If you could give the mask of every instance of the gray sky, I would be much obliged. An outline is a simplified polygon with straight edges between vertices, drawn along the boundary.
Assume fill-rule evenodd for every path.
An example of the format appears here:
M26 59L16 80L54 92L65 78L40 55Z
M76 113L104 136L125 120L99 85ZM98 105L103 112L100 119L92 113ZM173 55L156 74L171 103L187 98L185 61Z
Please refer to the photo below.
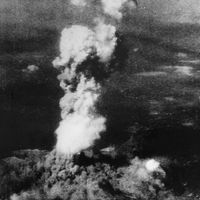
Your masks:
M65 25L72 23L75 21L87 21L88 19L93 17L96 8L88 10L85 12L80 12L75 8L69 5L69 0L0 0L0 39L7 38L20 38L24 37L29 38L32 36L36 36L37 38L38 30L47 29L45 28L54 29L58 29L59 31L65 27ZM151 26L151 22L154 26L158 21L169 26L169 24L185 23L194 24L200 24L200 0L139 0L139 8L132 13L134 15L126 25L130 26L128 28L138 29L142 32L149 34L151 31L148 33L149 26ZM142 22L134 28L135 25L134 18ZM200 35L196 30L191 34L195 34L193 38L196 42L195 36ZM188 36L187 29L184 30ZM160 31L155 29L154 32ZM191 37L188 39L191 40ZM182 39L183 41L186 39Z
M157 20L161 20L163 22L167 22L188 23L200 23L200 1L198 0L140 0L140 11L143 15L155 17Z
M45 24L45 20L54 23L57 19L59 23L61 19L62 21L69 13L71 9L72 14L73 12L68 4L69 0L9 0L0 0L0 13L1 17L0 19L1 23L7 22L12 23L18 22L20 21L24 23L30 22L34 25L38 25ZM200 0L139 0L139 5L138 12L143 15L148 16L152 16L164 22L178 22L185 23L183 22L196 23L200 22Z

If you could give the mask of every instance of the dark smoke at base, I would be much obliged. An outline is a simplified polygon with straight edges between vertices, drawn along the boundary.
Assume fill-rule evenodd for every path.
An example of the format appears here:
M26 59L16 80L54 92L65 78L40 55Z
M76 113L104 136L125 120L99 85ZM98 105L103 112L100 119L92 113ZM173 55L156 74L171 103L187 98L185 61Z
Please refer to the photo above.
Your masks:
M160 192L159 196L167 196L171 195L169 191L166 195L163 180L166 175L162 169L158 161L152 159L142 160L135 158L125 165L115 165L110 162L101 162L101 160L96 160L96 162L85 162L85 164L80 164L78 155L76 160L70 160L65 157L57 155L55 151L47 153L46 151L31 150L26 151L19 151L14 153L14 156L3 160L0 164L1 173L0 176L3 177L0 181L0 197L4 199L9 198L13 200L21 200L36 199L40 200L45 199L92 199L129 199L133 198L145 200L153 199L158 196L158 192ZM92 157L85 156L83 160L92 159Z

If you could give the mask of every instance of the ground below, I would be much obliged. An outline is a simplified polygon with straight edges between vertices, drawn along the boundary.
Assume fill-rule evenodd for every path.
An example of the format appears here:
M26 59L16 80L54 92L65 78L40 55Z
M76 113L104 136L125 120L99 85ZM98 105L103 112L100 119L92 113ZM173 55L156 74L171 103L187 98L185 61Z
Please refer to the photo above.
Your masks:
M35 199L39 200L46 199L77 199L81 200L90 199L121 199L128 200L132 199L149 200L196 200L200 198L199 182L200 178L199 168L200 162L200 158L194 158L190 160L182 159L176 161L168 158L163 157L151 159L140 159L136 157L134 159L122 161L123 157L118 156L114 158L109 154L104 154L100 153L96 155L88 151L76 156L72 159L57 155L54 151L50 152L37 150L23 150L14 152L12 156L1 160L0 165L0 195L1 199L22 200L26 200ZM158 162L161 164L149 169L147 162L152 165Z
M62 163L66 166L66 159L61 158L60 163L56 163L56 154L43 151L28 151L12 154L12 150L29 149L52 149L55 142L54 131L58 125L60 118L59 99L63 95L56 77L58 73L52 66L51 62L56 56L57 52L49 48L44 50L12 52L2 53L0 57L0 96L1 100L0 109L0 155L2 159L0 166L1 186L1 198L5 199L14 194L13 199L24 199L37 194L41 197L41 191L51 199L56 199L58 195L53 197L49 194L62 194L62 187L72 185L71 189L65 191L70 197L76 198L75 190L80 189L80 195L97 193L100 189L100 195L108 199L131 199L150 199L149 195L155 199L200 199L199 185L200 181L199 167L200 149L199 121L200 111L200 57L197 53L187 50L177 48L144 38L135 37L130 33L122 38L122 43L118 50L115 62L117 68L103 84L102 95L97 106L100 113L107 117L107 131L97 143L95 147L100 149L109 145L115 146L117 152L128 158L128 164L124 167L109 159L89 160L90 165L78 161L75 165L74 162L67 163L67 167L62 167ZM151 174L139 170L139 174L147 174L141 179L136 169L145 169L144 165L147 158L153 158L161 163L161 168L167 175L167 179L160 170L158 178ZM90 185L96 185L97 191L88 191ZM73 172L69 171L77 165L79 170ZM95 176L99 176L101 181L94 182ZM46 164L47 157L50 157L50 165ZM89 176L91 182L84 186ZM58 176L61 168L63 168L64 178L62 173ZM82 183L83 188L79 188L78 182ZM43 184L45 179L51 183ZM138 161L134 156L139 156ZM132 187L133 182L137 183ZM51 192L58 189L58 192ZM121 163L125 163L118 158ZM153 176L153 180L148 179ZM147 196L142 196L143 192Z

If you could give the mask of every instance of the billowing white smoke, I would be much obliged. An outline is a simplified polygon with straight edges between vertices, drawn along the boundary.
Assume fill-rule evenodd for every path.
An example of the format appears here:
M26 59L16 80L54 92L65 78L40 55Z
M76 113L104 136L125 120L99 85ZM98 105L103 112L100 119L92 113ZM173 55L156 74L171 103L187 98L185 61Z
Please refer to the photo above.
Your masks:
M153 159L149 159L151 160L147 160L145 164L146 169L150 172L156 171L156 170L160 168L160 163L157 161Z
M116 45L117 39L115 35L116 33L116 29L115 27L111 25L107 25L105 24L101 21L99 21L97 26L95 27L96 43L97 56L99 57L101 62L108 62L110 59L112 55Z
M100 21L99 21L94 31L84 26L78 25L74 25L69 28L65 28L62 32L60 44L60 57L56 58L53 63L55 67L58 67L68 65L72 61L71 65L66 67L63 74L67 77L63 78L69 81L77 75L76 72L77 67L90 56L94 55L99 57L100 61L105 62L109 61L115 48L117 39L115 35L116 31L115 27L111 25L107 25Z
M122 18L123 14L122 15L122 10L124 7L125 6L131 9L135 7L135 1L131 0L101 0L103 7L104 12L108 15L109 15L114 18L120 20Z
M53 63L55 67L61 69L61 73L59 76L61 86L66 93L59 103L62 110L61 114L62 120L56 132L57 136L57 142L56 146L57 152L64 153L69 157L93 145L94 141L100 137L100 133L106 130L106 126L105 125L106 119L97 113L95 106L101 91L101 86L97 83L93 77L87 79L83 72L78 72L78 69L83 61L87 60L88 57L98 57L100 62L105 62L109 61L115 48L117 39L115 35L116 30L114 26L105 24L99 21L96 27L92 30L87 27L79 25L75 25L69 28L63 30L60 43L60 57L56 58ZM75 89L74 88L74 82L78 82Z
M95 105L99 95L100 86L97 84L93 78L88 80L82 75L80 79L80 83L79 83L75 92L68 91L65 95L61 100L60 104L62 109L62 116L63 120L61 122L59 127L56 132L57 134L57 151L63 153L67 154L69 157L74 154L93 145L93 143L96 139L100 138L100 133L106 130L105 124L106 120L105 118L96 114Z

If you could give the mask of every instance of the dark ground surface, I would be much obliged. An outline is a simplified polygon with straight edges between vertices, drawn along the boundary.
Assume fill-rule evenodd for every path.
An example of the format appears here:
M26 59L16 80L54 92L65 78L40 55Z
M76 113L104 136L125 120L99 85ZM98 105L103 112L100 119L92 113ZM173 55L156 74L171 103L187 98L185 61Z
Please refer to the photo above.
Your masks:
M147 39L135 37L128 33L124 38L120 55L124 62L116 60L120 66L118 71L112 73L109 79L104 83L102 96L100 99L98 106L100 112L108 118L108 132L102 135L102 140L97 142L97 147L104 147L110 144L117 144L119 151L123 152L131 157L138 155L141 157L166 157L172 160L176 160L180 164L183 171L181 183L185 184L186 192L180 199L189 199L188 195L192 195L191 199L198 199L200 176L199 172L200 136L199 132L200 100L200 56L196 53L172 47ZM0 156L3 157L9 156L11 151L28 148L51 149L55 143L54 131L58 125L60 117L60 112L58 103L62 93L56 78L57 72L52 66L51 62L55 57L57 53L52 47L56 44L55 38L51 44L46 45L46 48L38 48L40 41L34 42L35 50L27 51L23 48L27 45L27 41L20 41L21 46L19 51L12 51L17 48L9 44L7 52L2 52L0 56L0 78L1 82L0 89ZM25 70L28 66L33 64L38 66L39 70L31 73Z
M72 159L57 155L54 151L50 152L37 150L20 150L12 153L12 156L1 160L0 165L0 198L6 200L11 198L11 200L19 199L28 200L44 200L42 199L54 200L58 199L63 200L94 200L98 199L120 200L122 199L127 200L197 200L200 198L199 185L199 168L200 158L195 156L190 161L185 158L174 160L164 157L155 157L154 159L160 163L160 167L152 172L147 170L145 163L150 159L142 159L136 158L128 160L120 156L112 157L110 153L104 154L99 153L95 154L86 151L80 155L76 156Z
M103 135L103 140L105 144L101 143L99 145L122 143L131 137L136 137L136 140L143 140L144 135L146 139L142 143L142 148L145 147L145 153L152 154L164 154L169 153L186 154L199 153L199 119L200 69L200 58L197 54L185 50L181 50L147 39L134 37L130 34L123 36L123 42L119 50L119 56L121 60L116 60L119 64L119 68L104 84L103 94L100 100L99 107L100 112L108 117L108 133ZM55 57L57 53L52 47L56 46L55 36L45 48L38 49L40 41L33 41L34 51L26 51L27 41L20 41L21 46L18 52L12 50L17 50L16 46L9 45L7 52L2 53L0 57L1 81L0 93L1 97L0 112L0 133L1 131L0 146L2 155L11 150L27 148L51 148L54 143L54 135L53 133L59 122L59 109L58 105L59 99L63 94L56 79L57 73L53 68L51 62ZM27 66L33 64L39 67L38 71L30 73L24 70Z

